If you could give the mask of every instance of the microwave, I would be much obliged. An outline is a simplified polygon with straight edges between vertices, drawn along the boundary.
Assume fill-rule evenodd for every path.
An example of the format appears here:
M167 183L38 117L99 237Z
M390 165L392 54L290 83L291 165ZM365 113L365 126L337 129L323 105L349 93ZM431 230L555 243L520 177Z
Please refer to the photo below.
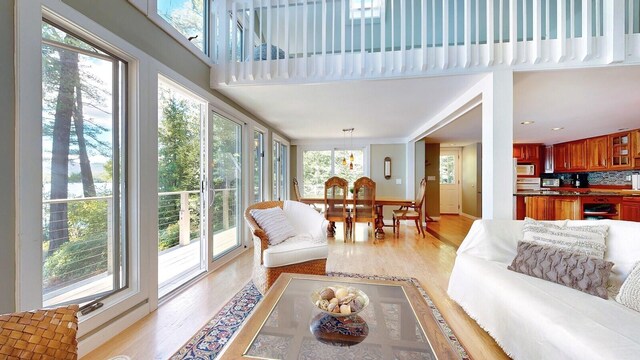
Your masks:
M540 185L544 188L559 187L560 185L560 179L545 178L547 179L541 179L542 185Z
M531 164L517 164L516 167L516 175L519 176L531 176L535 175L535 165Z

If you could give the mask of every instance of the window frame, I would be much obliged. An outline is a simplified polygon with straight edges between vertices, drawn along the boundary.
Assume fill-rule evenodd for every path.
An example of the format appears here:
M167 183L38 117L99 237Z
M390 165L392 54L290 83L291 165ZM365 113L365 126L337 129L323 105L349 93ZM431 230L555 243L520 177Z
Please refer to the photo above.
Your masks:
M275 133L272 133L272 138L270 144L269 151L267 152L271 153L272 158L270 169L269 167L271 182L270 187L271 199L275 201L279 198L275 195L280 195L280 201L288 200L290 192L290 160L291 146L290 142L286 140L282 137ZM277 178L274 179L273 174L274 174L275 164L276 159L273 158L273 145L277 142L283 145L287 148L286 155L285 163L284 174L285 179L283 180L284 188L284 194L274 194L273 190L276 185L274 185L274 181L277 181ZM278 151L280 152L280 148Z
M260 197L261 197L260 201L264 201L268 198L266 189L268 189L266 185L268 176L265 176L265 170L267 167L269 156L268 151L266 151L266 146L268 142L268 129L257 124L252 124L247 128L251 136L251 144L253 144L254 139L253 135L257 132L262 133L262 152L261 167L262 173L260 178L261 180L260 188L261 192ZM250 188L251 198L251 202L253 202L255 193L254 192L255 182L254 184L255 176L255 157L253 146L251 146L251 152L252 154L249 167L250 168L251 184Z

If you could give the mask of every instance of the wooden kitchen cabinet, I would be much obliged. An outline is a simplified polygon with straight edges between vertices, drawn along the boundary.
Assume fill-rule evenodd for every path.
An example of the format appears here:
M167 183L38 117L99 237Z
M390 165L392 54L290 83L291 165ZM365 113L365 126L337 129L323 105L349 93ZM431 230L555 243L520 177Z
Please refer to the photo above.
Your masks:
M636 169L640 169L640 130L636 130L632 132L632 149L633 149L632 153L634 165L632 166Z
M632 159L632 132L624 132L622 133L612 134L608 136L609 142L609 169L622 170L627 170L633 168Z
M607 163L608 159L608 136L601 136L599 137L587 139L587 169L591 171L605 170L609 168Z
M560 144L555 144L553 147L553 161L555 172L565 172L569 171L569 162L568 143L562 143Z
M586 140L579 140L568 143L568 153L569 157L568 161L569 165L569 171L583 171L587 170L587 144Z
M527 196L525 199L525 212L527 217L539 220L563 220L568 219L573 220L577 220L581 219L580 199L576 196Z
M537 163L541 158L541 144L513 144L513 157L517 159L518 162L527 163Z
M580 201L578 197L557 197L553 196L550 202L550 212L548 216L550 220L563 220L567 219L572 220L580 220L582 217L580 206Z
M622 199L620 219L623 220L640 222L640 197L626 197Z

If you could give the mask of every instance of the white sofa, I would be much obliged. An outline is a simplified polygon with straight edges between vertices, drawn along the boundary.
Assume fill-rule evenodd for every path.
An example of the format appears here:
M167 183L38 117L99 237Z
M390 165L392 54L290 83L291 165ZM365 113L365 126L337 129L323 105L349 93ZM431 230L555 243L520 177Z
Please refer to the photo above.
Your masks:
M448 286L448 294L455 301L483 328L492 336L508 355L515 359L640 359L640 313L619 304L611 297L607 300L547 281L527 276L506 269L516 255L517 242L522 239L523 221L505 220L477 220L459 248ZM605 259L614 263L610 282L618 288L640 258L640 222L602 220L598 221L569 221L566 225L607 224L609 229Z

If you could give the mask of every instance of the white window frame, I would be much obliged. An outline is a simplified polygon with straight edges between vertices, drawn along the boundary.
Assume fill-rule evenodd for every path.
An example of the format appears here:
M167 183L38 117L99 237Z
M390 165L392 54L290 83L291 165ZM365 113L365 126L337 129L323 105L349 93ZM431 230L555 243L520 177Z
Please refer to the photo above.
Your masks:
M297 160L296 175L299 183L301 194L304 198L306 196L304 193L304 169L303 156L305 151L331 151L331 170L330 172L331 176L335 176L335 152L341 150L363 150L363 170L364 176L370 177L370 168L369 164L370 154L370 145L354 144L354 146L345 147L341 144L340 146L320 145L298 145L297 150Z
M263 162L262 171L263 173L261 178L262 182L261 186L262 192L262 200L264 201L269 198L267 188L268 188L267 183L268 175L267 177L264 170L268 168L268 159L270 159L270 155L266 148L268 144L268 138L269 132L267 128L257 123L253 122L248 126L248 128L250 143L250 150L252 154L250 161L249 168L251 178L250 179L250 195L251 197L249 202L252 202L253 198L254 180L255 159L253 155L253 137L255 130L263 134L263 153L262 164Z
M270 144L269 142L270 147L268 152L271 153L271 157L273 157L273 146L274 142L278 141L279 142L287 147L286 159L285 176L285 194L281 194L281 200L283 201L289 199L290 193L290 185L291 181L290 170L291 162L290 164L291 145L289 141L285 139L281 136L275 133L272 133L272 138ZM269 192L271 193L271 200L278 200L273 192L273 181L276 179L273 179L273 172L274 166L273 161L276 159L272 159L270 163L269 171L270 173L269 177L271 180Z

